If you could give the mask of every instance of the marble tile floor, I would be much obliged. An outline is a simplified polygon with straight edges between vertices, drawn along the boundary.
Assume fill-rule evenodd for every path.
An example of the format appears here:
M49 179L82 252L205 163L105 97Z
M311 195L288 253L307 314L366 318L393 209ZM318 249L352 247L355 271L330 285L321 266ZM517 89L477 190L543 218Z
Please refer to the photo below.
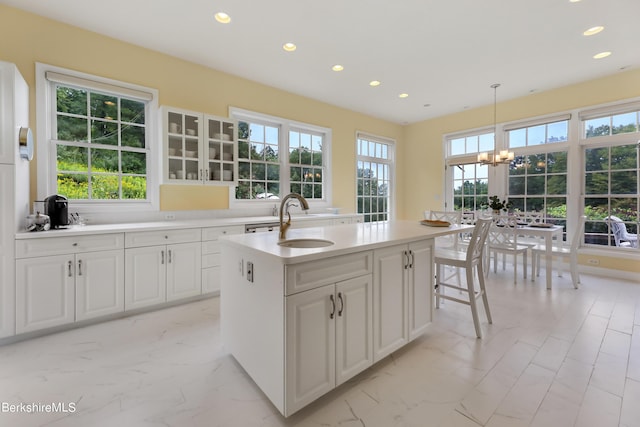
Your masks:
M575 426L585 427L640 426L640 284L583 274L583 287L574 291L568 276L554 279L554 289L548 292L541 281L512 283L513 273L507 269L489 277L488 290L494 325L483 323L484 339L476 339L468 307L448 301L434 315L434 323L423 336L286 420L278 413L233 358L224 352L219 333L219 299L214 298L0 347L0 426L128 427L174 426L178 427L327 426L353 427L430 426L462 427ZM9 412L6 405L59 403L65 404L68 411L75 404L75 412Z

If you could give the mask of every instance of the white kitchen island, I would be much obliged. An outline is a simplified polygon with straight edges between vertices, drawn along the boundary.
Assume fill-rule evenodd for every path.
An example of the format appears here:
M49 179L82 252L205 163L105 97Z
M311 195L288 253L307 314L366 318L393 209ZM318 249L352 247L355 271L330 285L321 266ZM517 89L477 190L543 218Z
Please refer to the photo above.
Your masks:
M321 228L288 230L287 239L305 238L324 239L334 242L331 246L316 248L290 248L278 246L278 232L230 236L222 239L221 325L223 344L282 414L287 417L424 333L431 320L433 277L433 250L435 237L470 230L472 226L426 227L415 221L397 221L381 223L352 224Z

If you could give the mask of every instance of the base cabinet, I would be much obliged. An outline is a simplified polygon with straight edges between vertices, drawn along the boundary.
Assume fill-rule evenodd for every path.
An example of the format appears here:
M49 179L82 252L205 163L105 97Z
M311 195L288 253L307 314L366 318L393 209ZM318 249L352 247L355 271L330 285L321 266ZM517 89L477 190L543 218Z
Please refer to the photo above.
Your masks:
M286 356L288 361L286 371L287 411L295 412L368 367L373 363L372 352L372 281L371 274L303 292L287 297L286 306L287 313Z
M76 256L75 308L77 321L93 318L124 311L124 254L122 250L113 250L115 251L95 252Z
M164 302L201 294L201 250L199 242L132 248L125 250L125 262L126 266L125 283L125 306L127 310L159 304Z
M220 291L220 277L221 273L220 264L220 245L219 238L222 236L244 233L244 226L224 226L220 227L210 227L202 229L202 294L208 294Z

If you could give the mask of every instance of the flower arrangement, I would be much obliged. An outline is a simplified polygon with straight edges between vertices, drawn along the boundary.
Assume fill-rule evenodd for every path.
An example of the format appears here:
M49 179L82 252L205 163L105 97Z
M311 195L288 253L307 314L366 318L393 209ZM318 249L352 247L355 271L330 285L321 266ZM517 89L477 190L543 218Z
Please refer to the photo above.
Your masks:
M499 211L501 210L506 211L512 207L513 206L512 202L506 200L502 201L501 201L497 195L494 195L488 198L488 207L494 211Z

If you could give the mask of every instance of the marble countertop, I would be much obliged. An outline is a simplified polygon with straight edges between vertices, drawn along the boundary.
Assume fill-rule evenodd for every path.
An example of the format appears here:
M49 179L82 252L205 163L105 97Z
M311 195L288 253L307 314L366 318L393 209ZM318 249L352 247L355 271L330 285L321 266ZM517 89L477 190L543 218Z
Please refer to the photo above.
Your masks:
M255 216L249 217L209 218L144 222L104 224L95 225L71 226L67 228L51 230L44 232L20 232L15 235L15 239L49 238L96 234L105 234L123 232L150 231L176 229L195 228L270 223L279 222L279 218L275 216ZM321 213L317 214L304 214L292 216L292 221L306 221L328 219L335 219L355 216L358 214L330 214Z
M398 244L402 244L474 229L472 225L452 225L448 227L431 227L423 225L418 221L388 221L390 222L348 224L325 227L291 229L287 231L287 240L308 238L329 240L335 243L330 246L315 248L289 248L278 245L278 232L261 233L226 236L220 240L224 243L263 253L278 258L285 264L290 264L346 254Z

